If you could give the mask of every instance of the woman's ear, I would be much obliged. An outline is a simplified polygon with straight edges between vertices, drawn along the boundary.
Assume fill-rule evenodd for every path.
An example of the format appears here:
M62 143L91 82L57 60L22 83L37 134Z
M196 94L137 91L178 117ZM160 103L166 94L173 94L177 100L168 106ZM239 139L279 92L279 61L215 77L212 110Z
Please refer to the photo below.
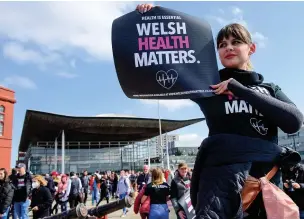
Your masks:
M255 53L256 49L256 45L253 43L252 43L249 48L250 50L249 51L249 55L253 55L251 54Z

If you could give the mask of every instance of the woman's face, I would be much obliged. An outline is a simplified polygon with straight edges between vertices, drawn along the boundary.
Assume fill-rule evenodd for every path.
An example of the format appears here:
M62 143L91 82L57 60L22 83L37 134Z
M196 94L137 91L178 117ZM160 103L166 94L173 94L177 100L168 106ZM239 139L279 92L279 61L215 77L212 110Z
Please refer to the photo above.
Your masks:
M40 186L40 184L38 180L34 178L32 180L32 187L35 188L39 188Z
M61 179L62 183L66 183L67 179L66 177L62 177Z
M256 48L254 44L249 45L241 41L234 38L234 37L230 36L229 39L225 38L219 43L218 50L220 60L223 66L227 68L236 68L240 69L247 70L247 63L249 62L250 56L250 55L254 53Z

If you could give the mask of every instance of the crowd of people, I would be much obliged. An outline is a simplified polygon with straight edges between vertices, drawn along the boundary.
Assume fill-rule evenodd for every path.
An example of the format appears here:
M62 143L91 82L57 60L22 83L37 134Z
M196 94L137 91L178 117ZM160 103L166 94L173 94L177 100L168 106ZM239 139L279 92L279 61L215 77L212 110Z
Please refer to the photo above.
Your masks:
M13 219L28 219L31 211L34 219L42 218L62 212L75 207L80 203L88 206L88 196L91 195L91 207L99 206L104 199L108 204L111 200L124 199L128 194L135 199L134 210L135 214L139 214L141 218L169 218L169 213L168 200L170 199L175 210L179 218L185 218L183 211L179 205L178 200L190 186L191 171L185 163L181 163L175 173L169 170L165 170L160 168L150 169L148 165L143 165L143 172L136 172L133 170L121 170L119 174L109 171L96 171L90 174L86 169L81 174L72 172L68 174L59 173L55 171L41 175L33 175L27 170L25 164L19 163L10 175L5 169L0 169L0 219L7 219L11 215ZM130 209L124 208L120 217L125 217Z
M144 219L168 219L171 205L178 219L187 219L186 209L180 204L180 200L185 194L190 192L191 185L192 169L189 168L186 163L180 163L175 172L158 168L151 169L146 165L143 166L143 171L135 173L135 171L121 170L119 176L117 173L109 171L104 172L98 171L89 174L85 169L81 174L72 172L69 174L61 174L55 171L49 174L39 175L33 175L27 171L25 164L20 163L9 176L5 169L0 169L0 219L7 219L11 215L13 219L25 219L29 218L29 212L32 211L33 219L41 218L55 214L57 214L59 209L63 211L76 207L78 203L88 204L88 195L92 195L92 207L97 206L105 199L107 204L112 200L122 199L129 195L135 199L133 207L134 213ZM301 211L304 210L304 167L301 163L283 170L284 190L295 202L299 207ZM120 217L125 217L131 209L124 208Z

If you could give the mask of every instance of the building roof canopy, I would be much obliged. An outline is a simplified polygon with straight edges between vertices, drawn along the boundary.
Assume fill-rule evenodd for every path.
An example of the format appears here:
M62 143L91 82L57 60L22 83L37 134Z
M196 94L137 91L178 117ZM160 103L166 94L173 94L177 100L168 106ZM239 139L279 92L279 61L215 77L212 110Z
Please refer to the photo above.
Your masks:
M24 123L19 147L19 151L26 151L30 143L34 143L38 141L54 141L56 137L60 137L61 130L65 131L66 141L139 141L148 139L159 135L159 120L155 119L131 117L82 117L68 116L30 110L27 110ZM204 118L197 118L199 119L183 120L161 120L162 133L165 133L179 129L205 120Z

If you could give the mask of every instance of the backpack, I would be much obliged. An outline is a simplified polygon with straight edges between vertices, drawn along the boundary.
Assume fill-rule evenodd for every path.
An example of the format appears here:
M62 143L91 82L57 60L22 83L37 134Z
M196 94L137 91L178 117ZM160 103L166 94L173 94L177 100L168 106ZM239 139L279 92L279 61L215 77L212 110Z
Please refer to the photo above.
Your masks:
M71 183L70 195L68 196L78 196L79 194L79 182L77 178L73 178L71 182Z

